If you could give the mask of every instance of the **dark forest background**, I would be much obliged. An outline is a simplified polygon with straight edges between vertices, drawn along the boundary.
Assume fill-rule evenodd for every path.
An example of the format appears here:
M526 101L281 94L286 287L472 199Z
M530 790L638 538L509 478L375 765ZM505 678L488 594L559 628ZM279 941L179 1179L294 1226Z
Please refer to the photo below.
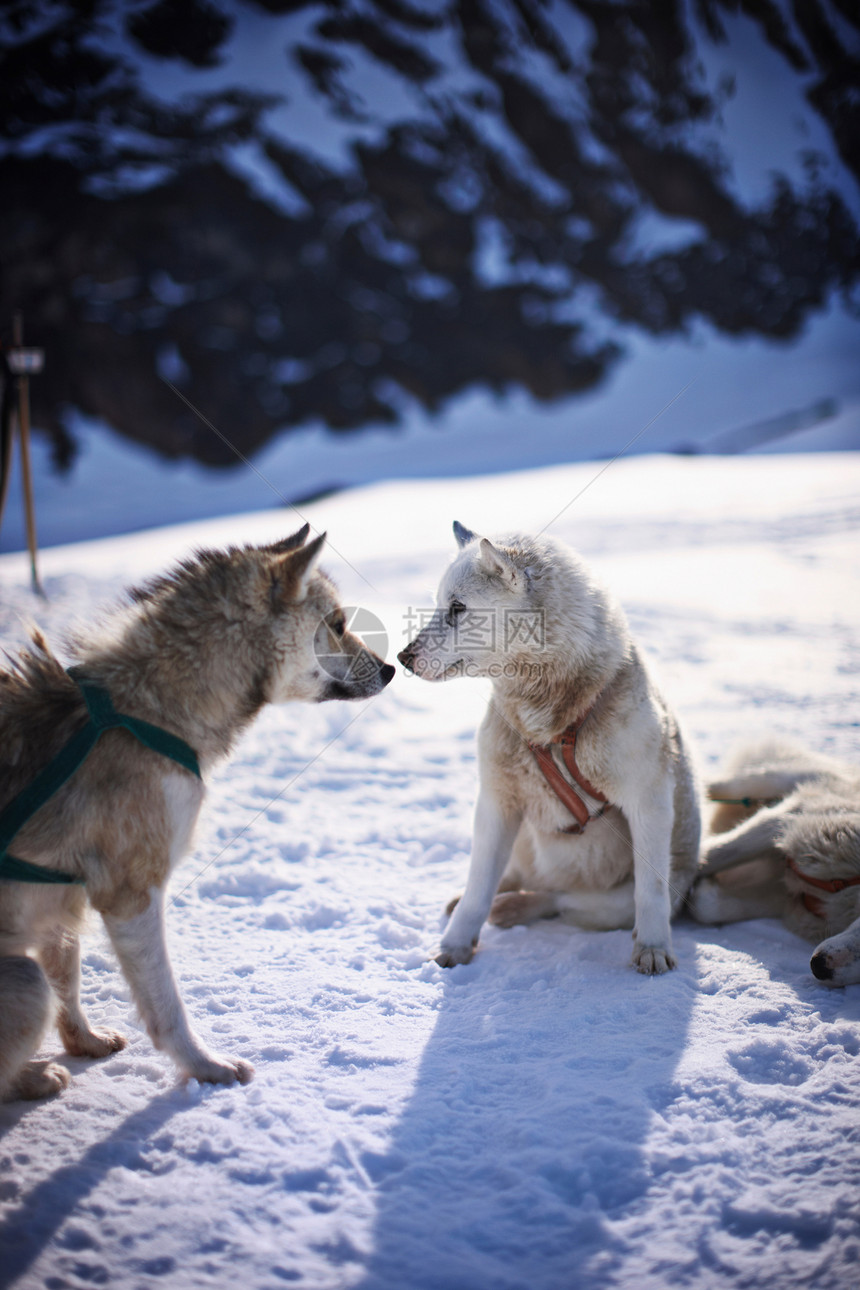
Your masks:
M728 18L742 11L804 89L846 168L860 181L860 11L853 0L796 0L788 20L775 0L554 0L438 0L315 0L163 0L119 5L102 0L0 3L0 96L5 140L0 163L0 319L6 344L13 310L24 311L29 340L46 348L50 360L33 389L35 421L51 438L58 465L72 461L69 410L84 412L166 455L222 464L235 457L164 384L165 375L251 454L279 431L316 418L343 433L397 419L403 391L431 411L468 387L521 388L542 401L593 388L624 356L616 343L588 324L589 309L654 335L679 333L700 317L725 334L789 338L839 290L849 302L860 275L858 224L810 152L803 182L774 173L766 200L750 206L731 183L731 159L713 142L732 83L706 88L699 64L702 42L721 43ZM342 128L356 127L345 165L290 139L274 126L278 102L319 99ZM254 17L262 41L283 45L283 92L233 79L228 55L238 25ZM404 79L419 110L392 122L371 91L359 96L348 81L356 59ZM266 198L230 158L251 143L296 200L291 211ZM223 87L179 96L162 90L156 68L210 69L223 64ZM643 210L686 224L680 244L650 250L630 234ZM505 269L494 277L477 264L490 229Z

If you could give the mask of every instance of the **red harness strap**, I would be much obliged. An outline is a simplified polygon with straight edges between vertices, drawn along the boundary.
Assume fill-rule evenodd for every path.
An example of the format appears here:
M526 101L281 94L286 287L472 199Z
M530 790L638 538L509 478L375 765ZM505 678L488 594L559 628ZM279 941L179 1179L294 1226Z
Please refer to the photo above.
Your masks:
M577 834L582 833L590 820L602 814L608 804L606 796L586 779L577 765L575 755L577 734L593 710L593 704L579 720L566 728L556 742L561 746L564 764L576 783L591 797L604 804L593 817L586 803L573 786L562 775L552 755L551 749L553 745L537 745L530 742L528 746L547 782L559 799L575 818L577 823L561 831Z
M840 878L829 880L813 877L803 872L798 866L792 857L786 857L786 864L802 881L820 890L830 893L836 893L852 886L860 885L860 875L850 878ZM802 892L802 901L806 909L817 917L824 918L824 904L811 892Z

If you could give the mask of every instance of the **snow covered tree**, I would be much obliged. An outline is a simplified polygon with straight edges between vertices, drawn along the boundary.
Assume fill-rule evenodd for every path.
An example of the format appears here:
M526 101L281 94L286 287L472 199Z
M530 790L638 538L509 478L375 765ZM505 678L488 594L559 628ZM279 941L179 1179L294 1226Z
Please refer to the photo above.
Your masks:
M789 338L839 290L849 295L860 273L858 225L833 176L860 178L857 44L860 18L849 0L805 0L788 20L775 0L668 0L658 5L638 0L234 0L8 0L0 5L0 99L3 115L0 319L22 308L31 338L49 351L47 369L34 389L37 422L51 433L61 463L74 451L64 417L74 407L169 455L232 462L230 450L179 401L161 378L168 377L247 454L280 429L317 418L338 431L397 419L408 397L431 410L467 387L522 388L544 401L593 387L622 356L625 327L677 334L699 317L721 332ZM718 48L741 11L748 40L796 79L833 145L830 158L809 152L803 177L777 171L754 198L736 181L721 121L733 84L708 74L706 54Z

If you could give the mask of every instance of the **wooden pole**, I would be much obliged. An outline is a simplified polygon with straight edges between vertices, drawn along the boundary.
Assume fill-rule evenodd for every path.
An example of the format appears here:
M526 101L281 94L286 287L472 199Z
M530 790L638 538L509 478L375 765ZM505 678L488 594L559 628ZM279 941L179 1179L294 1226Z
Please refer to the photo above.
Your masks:
M27 539L30 557L32 586L35 593L45 596L38 576L37 557L38 552L30 452L30 419L28 378L25 371L18 376L18 422L21 456L22 480L24 493ZM21 313L15 313L13 324L13 342L16 348L23 348L23 325Z
M3 377L4 385L0 413L2 420L0 427L0 524L1 526L7 496L11 472L15 417L12 407L12 375L7 363Z

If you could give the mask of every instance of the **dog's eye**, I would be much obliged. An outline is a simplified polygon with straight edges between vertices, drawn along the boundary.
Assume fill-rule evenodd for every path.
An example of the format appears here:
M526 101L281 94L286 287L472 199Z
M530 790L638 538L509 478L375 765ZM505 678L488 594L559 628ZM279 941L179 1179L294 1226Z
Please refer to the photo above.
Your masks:
M343 637L345 630L345 620L341 615L331 622L331 629L338 638Z
M448 625L452 625L457 617L465 611L466 607L463 603L458 600L453 600L450 605L447 616L447 621Z

